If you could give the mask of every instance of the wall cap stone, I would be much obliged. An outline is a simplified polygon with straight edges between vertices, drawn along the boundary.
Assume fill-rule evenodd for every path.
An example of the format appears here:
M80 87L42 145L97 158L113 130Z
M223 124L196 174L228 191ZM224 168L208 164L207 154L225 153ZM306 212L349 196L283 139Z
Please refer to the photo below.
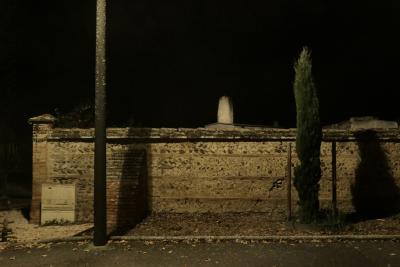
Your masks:
M191 141L275 141L295 141L296 137L296 128L287 129L271 128L259 129L237 128L228 129L212 128L107 128L107 138L108 142L123 140L147 142L175 141L173 142ZM94 128L87 129L73 128L69 129L65 128L55 128L49 133L48 140L58 141L59 140L69 140L94 141ZM336 129L323 129L323 141L350 141L359 139L357 136L360 131ZM382 140L387 140L400 141L400 131L397 129L378 129L373 131L377 139Z
M53 115L49 114L44 114L42 115L30 118L28 121L29 124L55 124L53 123L57 120L56 119Z

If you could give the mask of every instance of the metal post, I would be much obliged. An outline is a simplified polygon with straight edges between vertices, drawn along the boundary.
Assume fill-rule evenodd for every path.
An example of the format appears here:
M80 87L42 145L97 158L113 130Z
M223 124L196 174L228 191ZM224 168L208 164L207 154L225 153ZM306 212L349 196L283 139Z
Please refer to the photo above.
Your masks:
M287 220L290 221L292 216L291 197L291 143L289 143L288 152L287 173L288 171L287 176Z
M96 25L96 68L95 99L95 159L94 164L95 170L94 177L94 237L93 242L95 246L102 246L107 243L106 228L106 121L105 117L106 103L106 49L105 45L106 39L106 0L97 0Z
M334 141L332 141L332 147L331 151L332 155L332 207L333 215L336 219L337 215L337 197L336 178L336 142Z

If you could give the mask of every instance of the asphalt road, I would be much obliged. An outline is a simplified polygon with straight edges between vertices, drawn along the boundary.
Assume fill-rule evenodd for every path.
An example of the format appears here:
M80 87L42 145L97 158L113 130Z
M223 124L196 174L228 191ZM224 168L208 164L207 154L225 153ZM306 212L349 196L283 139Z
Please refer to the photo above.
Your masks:
M41 247L21 247L9 248L0 252L0 267L17 266L52 266L56 267L63 266L73 267L78 266L181 266L242 266L325 266L364 266L400 266L400 242L389 241L325 242L288 242L284 243L272 242L214 242L210 243L204 242L164 242L160 241L154 242L135 241L131 242L110 242L106 247L96 248L89 243L82 242L41 245Z

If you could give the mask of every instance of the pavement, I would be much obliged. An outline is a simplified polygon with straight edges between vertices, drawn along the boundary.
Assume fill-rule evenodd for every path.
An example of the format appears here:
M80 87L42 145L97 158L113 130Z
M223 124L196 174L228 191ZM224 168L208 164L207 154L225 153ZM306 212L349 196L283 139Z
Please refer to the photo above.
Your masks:
M351 266L385 266L389 267L400 266L400 242L387 240L373 241L342 241L338 242L317 240L307 241L285 241L277 242L238 240L234 241L215 241L211 242L201 241L111 241L104 247L94 247L90 242L72 242L39 244L30 247L22 246L11 246L0 252L0 266L78 266L179 266L263 266L338 266L342 267Z

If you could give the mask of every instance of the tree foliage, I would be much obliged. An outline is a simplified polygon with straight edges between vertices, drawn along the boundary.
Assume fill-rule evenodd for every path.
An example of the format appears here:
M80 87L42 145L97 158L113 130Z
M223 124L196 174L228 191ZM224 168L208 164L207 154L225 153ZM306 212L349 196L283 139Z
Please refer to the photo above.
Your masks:
M57 127L66 128L90 128L94 127L94 108L91 103L83 102L74 107L73 110L67 113L62 113L56 108L55 113L57 119L56 123Z
M307 47L304 47L297 62L294 67L295 71L294 91L296 106L297 122L296 151L301 164L295 168L294 179L294 185L297 190L299 198L299 216L301 221L307 223L316 222L319 209L319 201L318 197L319 191L319 181L321 176L320 159L320 150L322 133L319 116L319 104L316 89L312 75L312 70L311 55Z

